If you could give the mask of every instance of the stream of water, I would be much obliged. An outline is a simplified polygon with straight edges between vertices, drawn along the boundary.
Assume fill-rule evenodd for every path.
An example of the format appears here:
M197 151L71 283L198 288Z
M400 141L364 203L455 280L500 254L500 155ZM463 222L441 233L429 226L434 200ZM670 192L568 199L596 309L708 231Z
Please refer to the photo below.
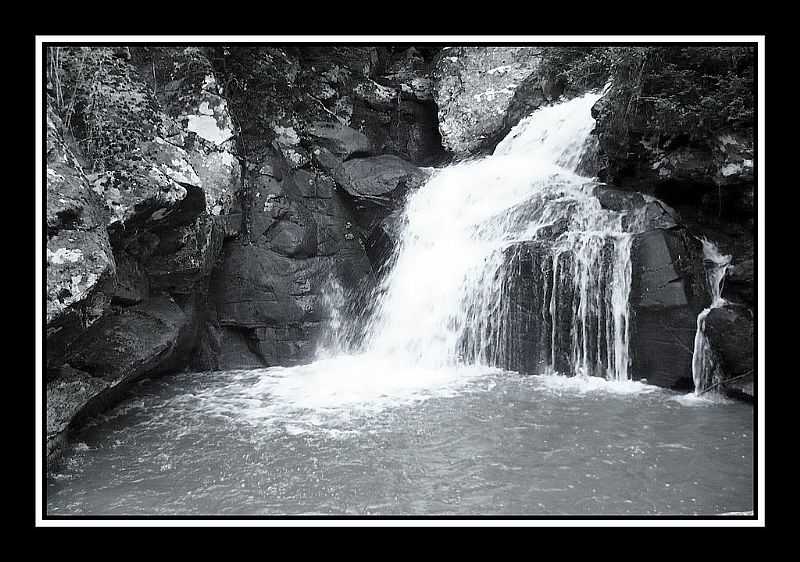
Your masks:
M742 403L704 400L633 382L611 382L595 377L530 376L467 369L403 370L388 364L364 365L360 371L342 358L311 366L288 369L183 374L142 384L131 398L76 436L62 466L48 481L47 508L48 514L163 515L448 515L712 515L753 510L753 407Z
M47 480L49 514L451 514L588 515L718 514L753 510L752 406L721 399L685 396L630 380L628 349L631 235L636 232L636 217L602 209L594 193L596 182L577 173L593 123L589 110L601 94L593 93L537 111L515 127L490 156L439 169L407 202L401 239L380 286L372 297L377 306L359 334L338 311L345 308L347 295L340 287L324 297L333 310L330 336L315 363L297 367L209 373L186 373L140 384L133 397L76 436L62 466ZM541 326L541 373L514 373L511 330L513 265L530 242L537 245L542 279L536 313Z

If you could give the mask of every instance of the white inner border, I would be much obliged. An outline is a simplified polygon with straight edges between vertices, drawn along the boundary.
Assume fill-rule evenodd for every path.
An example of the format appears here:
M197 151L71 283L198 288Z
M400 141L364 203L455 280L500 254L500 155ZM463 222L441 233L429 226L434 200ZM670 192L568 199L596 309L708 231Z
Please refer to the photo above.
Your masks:
M36 247L35 360L36 368L35 425L36 429L35 526L51 527L124 526L128 527L245 526L249 527L338 526L402 527L423 526L507 527L528 526L628 527L633 526L656 527L668 526L681 527L713 526L724 527L760 527L765 525L765 341L765 80L765 39L763 35L749 36L653 36L641 35L619 36L486 36L452 35L343 36L329 35L213 36L36 35L36 111L35 122L36 186L35 233ZM55 520L42 518L43 496L42 422L43 394L42 292L43 288L42 253L43 221L42 208L44 189L42 173L42 109L43 89L42 78L43 46L45 42L76 43L100 42L126 44L143 43L222 43L226 42L283 43L460 43L624 43L647 42L682 43L736 43L751 42L757 45L757 117L758 285L757 306L758 358L757 373L758 427L757 474L757 520L718 520L714 519L670 520L637 519L557 520L538 519L524 520L487 519L463 520L440 519L432 520L397 519L363 520L332 519L274 520L207 519L199 520L109 520L101 519Z

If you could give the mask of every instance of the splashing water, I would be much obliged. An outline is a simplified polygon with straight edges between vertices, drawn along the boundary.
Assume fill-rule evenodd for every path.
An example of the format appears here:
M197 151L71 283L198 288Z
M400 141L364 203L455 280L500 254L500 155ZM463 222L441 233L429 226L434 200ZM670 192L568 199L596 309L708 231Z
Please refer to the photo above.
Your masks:
M469 365L526 370L542 367L549 372L602 376L614 380L628 380L628 302L631 272L630 255L631 235L624 226L625 213L604 210L594 195L597 182L577 174L594 122L590 110L602 93L589 93L581 97L540 109L516 125L489 157L459 163L436 171L429 181L409 197L405 211L403 232L392 259L393 266L374 295L376 308L367 323L358 351L363 356L429 369ZM538 341L521 341L521 322L532 323L521 316L519 302L529 302L542 317L538 331L549 334ZM538 365L523 364L519 351L521 347L536 347L542 358ZM519 280L533 266L540 282L521 287Z
M737 513L752 510L752 447L741 427L752 427L752 409L732 402L710 417L705 398L693 399L631 380L628 371L628 327L632 235L641 230L639 216L604 210L595 196L596 182L577 173L593 123L589 109L599 96L592 94L540 110L517 125L490 156L441 169L407 200L401 238L381 284L373 294L352 296L332 277L323 297L328 319L314 364L175 376L141 384L137 401L117 408L106 421L83 432L63 471L48 482L48 514L350 514L608 514ZM711 272L716 288L722 279ZM508 369L535 375L517 376Z
M701 239L703 250L707 281L711 291L712 299L710 306L701 311L697 319L697 329L694 342L692 361L692 370L696 396L706 393L711 387L716 387L719 381L719 377L717 360L704 332L706 318L711 310L724 306L727 302L721 295L725 277L731 261L731 256L721 254L715 244L706 239Z

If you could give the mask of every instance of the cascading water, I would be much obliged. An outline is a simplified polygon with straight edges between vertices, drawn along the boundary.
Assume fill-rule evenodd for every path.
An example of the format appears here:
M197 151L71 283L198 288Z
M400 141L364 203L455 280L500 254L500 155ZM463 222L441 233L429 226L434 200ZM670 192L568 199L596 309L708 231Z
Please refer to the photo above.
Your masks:
M588 515L741 514L753 509L753 470L752 408L738 403L711 413L704 402L628 380L628 302L631 280L631 240L642 228L641 215L604 210L594 192L597 183L576 173L592 123L590 112L596 93L540 110L519 124L489 157L440 169L407 203L401 240L376 293L350 296L333 276L325 293L328 320L316 362L307 365L206 373L180 373L144 383L129 400L74 438L78 441L48 485L47 514L131 516L178 515L425 515ZM591 376L508 376L504 369L540 375L548 371ZM716 303L722 278L714 276Z
M537 263L543 282L535 284L521 300L533 302L550 337L522 344L539 347L547 369L619 380L628 380L628 300L631 272L630 260L631 228L636 222L623 213L605 210L594 195L597 183L576 173L594 123L590 109L602 94L590 93L560 104L540 109L514 127L490 156L442 168L406 202L404 230L392 260L394 264L375 294L376 309L367 323L359 352L399 364L431 368L459 365L479 365L517 369L515 330L518 323L518 275L526 260Z
M716 359L704 332L706 318L711 310L724 306L727 302L721 295L725 277L731 261L731 256L721 254L716 246L707 239L701 239L703 250L707 281L712 295L712 301L709 307L700 312L697 319L697 329L694 342L692 361L692 370L696 396L703 394L718 383L717 363Z

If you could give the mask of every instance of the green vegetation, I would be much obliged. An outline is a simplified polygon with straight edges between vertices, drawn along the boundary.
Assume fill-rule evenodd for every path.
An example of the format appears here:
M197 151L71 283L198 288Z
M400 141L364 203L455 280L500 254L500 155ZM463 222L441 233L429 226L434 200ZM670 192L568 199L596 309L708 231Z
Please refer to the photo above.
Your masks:
M754 121L755 48L749 47L711 46L673 46L619 47L554 47L546 50L541 67L541 77L562 82L569 94L601 87L611 78L614 85L607 98L612 128L618 133L645 130L669 135L689 133L700 136L714 130L751 127Z

